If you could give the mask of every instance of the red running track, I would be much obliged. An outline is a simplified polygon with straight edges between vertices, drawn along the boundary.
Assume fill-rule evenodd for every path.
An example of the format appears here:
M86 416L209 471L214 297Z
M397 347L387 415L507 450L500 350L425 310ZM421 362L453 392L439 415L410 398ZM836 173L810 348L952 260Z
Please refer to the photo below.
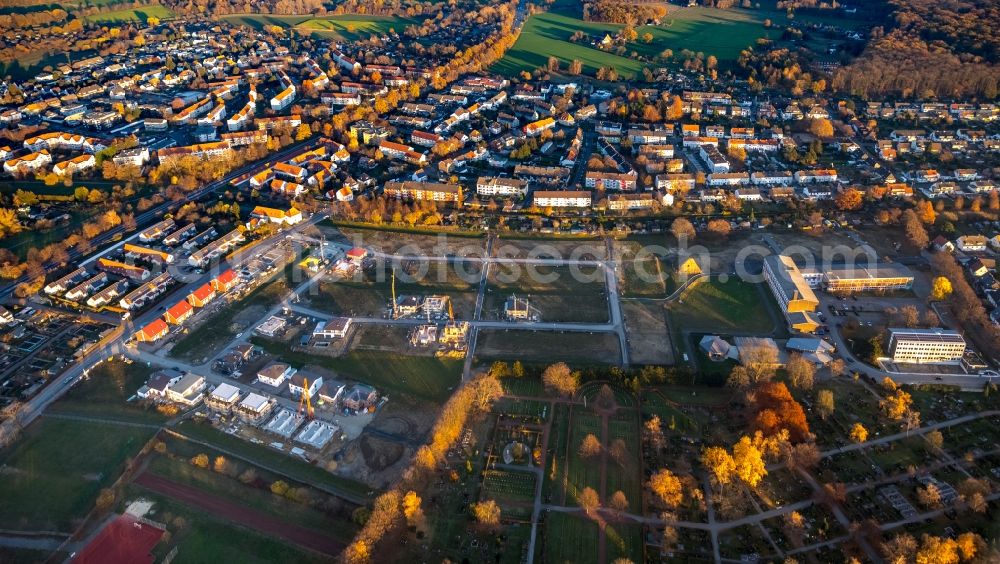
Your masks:
M141 486L207 512L219 518L254 530L266 536L276 537L314 551L334 556L339 555L345 547L343 543L322 533L287 523L268 515L196 488L175 482L145 471L135 479L135 483Z

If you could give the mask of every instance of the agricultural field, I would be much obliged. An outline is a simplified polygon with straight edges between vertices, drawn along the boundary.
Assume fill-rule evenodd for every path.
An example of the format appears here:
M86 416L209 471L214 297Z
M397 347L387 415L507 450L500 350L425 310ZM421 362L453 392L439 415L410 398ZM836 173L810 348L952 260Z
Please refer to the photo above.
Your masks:
M389 254L397 254L405 256L441 256L449 253L459 256L485 256L485 241L481 234L470 235L446 233L430 234L417 234L404 231L397 231L387 227L371 228L335 227L331 220L327 220L316 225L330 240L335 240Z
M607 34L613 37L623 26L619 24L583 21L579 4L564 2L555 3L552 11L529 16L518 40L503 59L494 65L491 70L509 76L546 66L550 55L559 59L564 70L574 58L583 62L583 73L592 74L601 67L615 67L622 78L632 78L641 73L643 67L653 67L653 63L641 61L635 57L654 58L669 48L676 56L683 50L715 56L723 68L734 63L742 50L753 45L759 38L780 39L785 26L792 23L784 10L778 10L772 0L756 3L753 9L668 6L669 11L660 24L636 27L639 40L624 45L624 51L600 50L583 41L575 43L568 40L578 30L595 39L601 39ZM800 23L831 25L846 29L860 29L872 23L818 10L798 11L793 20ZM822 52L829 42L818 38L809 46ZM653 37L648 44L642 39L647 32ZM769 20L773 23L769 28L764 25Z
M601 36L607 33L612 35L620 29L621 25L589 22L570 16L549 12L529 16L517 41L504 57L491 67L491 71L507 76L513 76L523 71L530 71L546 65L549 57L556 56L564 67L576 59L582 62L585 73L592 74L602 67L615 67L622 77L633 77L639 74L643 66L641 62L599 50L583 44L570 42L569 38L575 31L582 31L593 36Z
M603 260L607 258L607 247L603 240L595 239L575 239L525 238L509 238L505 237L498 240L493 246L493 256L504 258L556 258L578 260Z
M150 5L137 8L125 8L97 14L85 17L86 23L109 24L119 24L127 22L139 22L144 23L151 17L155 17L162 20L174 16L173 10L157 4Z
M156 432L155 427L126 426L52 417L45 417L28 427L20 438L0 456L3 478L0 482L0 528L19 530L36 530L72 532L93 507L99 492L116 481L130 459L135 456Z

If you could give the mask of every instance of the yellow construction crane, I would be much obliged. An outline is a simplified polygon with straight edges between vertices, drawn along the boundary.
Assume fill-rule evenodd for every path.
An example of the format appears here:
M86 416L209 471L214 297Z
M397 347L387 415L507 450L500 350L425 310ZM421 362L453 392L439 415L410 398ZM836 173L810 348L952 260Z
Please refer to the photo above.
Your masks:
M314 410L311 404L310 390L308 378L303 380L303 391L300 397L300 400L298 408L298 416L301 417L305 408L306 415L307 419L314 419Z

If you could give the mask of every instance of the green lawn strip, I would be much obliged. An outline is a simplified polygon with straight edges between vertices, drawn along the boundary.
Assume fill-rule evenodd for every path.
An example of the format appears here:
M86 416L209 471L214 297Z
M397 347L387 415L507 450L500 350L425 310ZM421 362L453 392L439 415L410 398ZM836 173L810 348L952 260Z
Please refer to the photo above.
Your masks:
M557 512L547 512L545 516L544 543L545 562L566 562L581 563L597 561L598 543L599 532L597 523L585 517Z
M556 504L562 503L564 490L563 477L567 462L565 455L569 438L569 417L570 409L568 405L560 403L555 405L552 426L550 432L549 443L551 454L548 459L544 474L543 492L543 500ZM568 499L566 503L572 503Z
M607 560L612 562L620 558L628 559L633 562L645 562L643 555L644 548L643 529L641 525L633 524L616 523L607 525L606 532L606 540Z
M357 481L335 475L321 468L261 445L257 445L217 430L209 424L183 420L175 429L180 434L206 443L220 449L234 453L247 460L264 467L271 468L299 482L322 486L332 492L341 492L349 499L368 499L371 488Z
M122 362L114 361L102 363L90 371L88 378L78 383L47 409L52 413L121 421L156 424L164 422L167 417L159 413L150 405L137 401L127 402L147 380L153 369L139 363L126 364Z
M600 417L591 412L578 408L574 408L573 413L572 425L568 447L569 451L567 497L566 504L571 505L577 504L577 499L580 493L585 487L589 487L600 493L600 455L589 458L580 457L579 448L587 434L594 434L600 441L601 437L601 428ZM601 445L606 448L610 445Z
M329 368L345 378L359 381L376 387L383 396L398 393L440 403L444 402L459 383L463 362L458 359L412 356L382 351L356 350L336 358L293 351L289 345L277 341L255 337L250 341L297 368L310 364Z
M127 488L123 503L140 498L155 502L154 513L147 516L152 520L166 524L172 536L168 543L161 543L154 548L153 552L156 562L162 561L164 556L176 545L177 553L172 562L176 564L219 562L238 562L242 564L265 564L288 561L306 564L316 564L327 562L328 558L274 538L269 537L252 530L228 523L207 514L203 511L186 505L131 483Z
M100 490L114 482L125 468L125 462L136 455L156 430L107 424L42 418L25 430L22 437L0 455L0 465L4 470L0 485L0 527L19 530L72 531L79 520L90 511Z
M636 420L637 412L632 411L622 414L617 414L609 419L609 449L612 442L619 438L625 442L628 454L625 460L620 463L609 455L606 488L609 498L617 491L622 491L629 503L630 510L634 512L641 512L642 502L641 482L642 478L642 471L640 464L639 426Z
M269 491L246 485L235 478L193 466L188 460L176 459L165 456L153 456L146 470L154 474L228 500L295 525L324 533L346 543L351 541L356 527L349 519L340 519L327 515L307 505L278 496ZM248 467L245 463L230 460L229 464L234 464L242 471ZM214 456L209 458L214 461Z

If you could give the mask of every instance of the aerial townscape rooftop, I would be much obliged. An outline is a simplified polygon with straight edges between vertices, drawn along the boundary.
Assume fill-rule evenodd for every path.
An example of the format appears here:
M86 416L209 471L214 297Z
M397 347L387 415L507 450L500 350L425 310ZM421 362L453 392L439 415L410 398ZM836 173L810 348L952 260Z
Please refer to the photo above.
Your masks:
M1000 9L994 0L363 1L359 0L5 0L0 10L0 563L321 562L366 563L812 563L971 564L1000 562L1000 275Z

